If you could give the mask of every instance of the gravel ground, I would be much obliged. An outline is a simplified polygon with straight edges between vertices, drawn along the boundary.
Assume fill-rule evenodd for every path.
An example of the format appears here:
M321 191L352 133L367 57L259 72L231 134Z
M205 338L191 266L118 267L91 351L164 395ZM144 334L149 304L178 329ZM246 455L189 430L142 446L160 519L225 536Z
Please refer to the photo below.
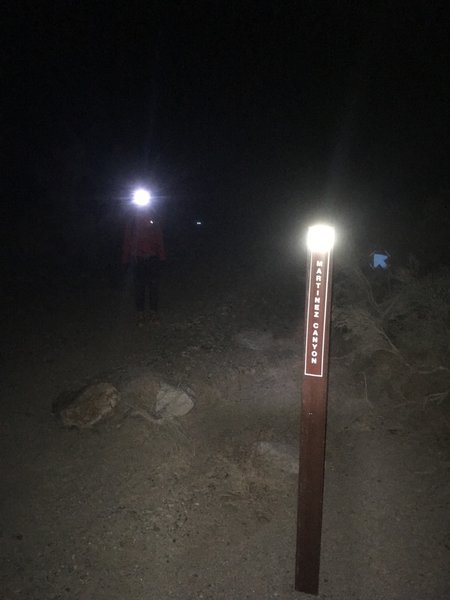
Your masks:
M30 293L19 304L13 291L5 304L8 317L1 349L2 369L1 437L2 475L1 504L0 597L9 600L103 599L114 600L197 600L290 599L307 597L294 591L298 432L302 350L303 308L297 299L303 296L303 281L293 273L276 276L271 271L231 263L215 270L206 260L200 267L169 265L163 283L161 325L137 329L128 289L111 289L105 281L87 280L69 285L49 280L38 285L31 279L21 283ZM367 388L334 342L331 364L320 598L331 600L445 600L450 597L448 520L449 416L447 404L367 397ZM121 402L113 415L88 430L65 430L51 412L52 402L61 394L95 381L109 381L121 391ZM138 400L151 403L152 384L163 381L190 391L196 405L188 415L158 426L130 410Z

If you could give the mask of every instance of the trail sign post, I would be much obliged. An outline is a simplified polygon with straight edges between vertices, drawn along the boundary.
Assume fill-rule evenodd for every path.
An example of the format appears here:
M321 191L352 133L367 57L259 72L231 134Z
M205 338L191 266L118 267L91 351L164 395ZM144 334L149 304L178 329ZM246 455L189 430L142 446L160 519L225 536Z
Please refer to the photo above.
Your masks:
M334 243L334 228L324 225L316 225L308 229L308 274L306 292L305 323L305 349L300 422L300 451L295 586L295 590L315 595L318 595L319 581L325 454L328 375L329 339L331 304L332 264L332 251Z

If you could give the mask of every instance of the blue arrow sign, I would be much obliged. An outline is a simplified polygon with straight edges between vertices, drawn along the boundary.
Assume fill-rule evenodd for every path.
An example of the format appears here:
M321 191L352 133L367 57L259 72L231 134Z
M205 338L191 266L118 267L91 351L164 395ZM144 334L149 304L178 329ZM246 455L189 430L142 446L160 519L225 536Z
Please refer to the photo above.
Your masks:
M388 269L390 256L388 252L376 251L370 255L371 261L370 266L374 269L380 269L384 270Z

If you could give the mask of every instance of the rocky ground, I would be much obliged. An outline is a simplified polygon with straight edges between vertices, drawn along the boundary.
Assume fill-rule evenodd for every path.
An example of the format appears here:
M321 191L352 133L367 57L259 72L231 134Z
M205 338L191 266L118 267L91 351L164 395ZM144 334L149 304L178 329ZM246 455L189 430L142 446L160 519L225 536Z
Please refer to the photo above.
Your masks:
M1 598L8 600L150 600L197 600L290 599L307 597L294 591L299 406L301 382L304 280L296 263L281 270L276 262L267 261L265 268L240 261L204 257L200 260L168 264L163 282L161 323L137 329L128 289L112 289L107 281L89 278L53 279L24 278L6 298L1 352L2 372L1 437L2 475L0 521ZM431 398L389 395L371 371L355 372L337 333L332 340L320 598L331 600L445 600L450 597L448 516L449 424L448 402ZM64 428L52 412L53 401L92 382L109 382L120 391L120 401L111 415L85 430ZM142 410L151 411L155 387L162 381L190 394L195 406L187 415L155 424Z

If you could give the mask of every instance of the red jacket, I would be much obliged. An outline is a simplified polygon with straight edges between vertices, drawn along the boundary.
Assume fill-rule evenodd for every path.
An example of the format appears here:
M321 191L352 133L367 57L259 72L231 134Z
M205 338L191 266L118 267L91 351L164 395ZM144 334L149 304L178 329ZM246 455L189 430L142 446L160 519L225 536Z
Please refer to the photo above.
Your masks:
M124 238L122 256L122 263L127 264L133 259L139 257L144 258L156 256L163 260L166 258L162 232L160 226L150 217L144 214L140 214L135 216L134 220L127 225Z

